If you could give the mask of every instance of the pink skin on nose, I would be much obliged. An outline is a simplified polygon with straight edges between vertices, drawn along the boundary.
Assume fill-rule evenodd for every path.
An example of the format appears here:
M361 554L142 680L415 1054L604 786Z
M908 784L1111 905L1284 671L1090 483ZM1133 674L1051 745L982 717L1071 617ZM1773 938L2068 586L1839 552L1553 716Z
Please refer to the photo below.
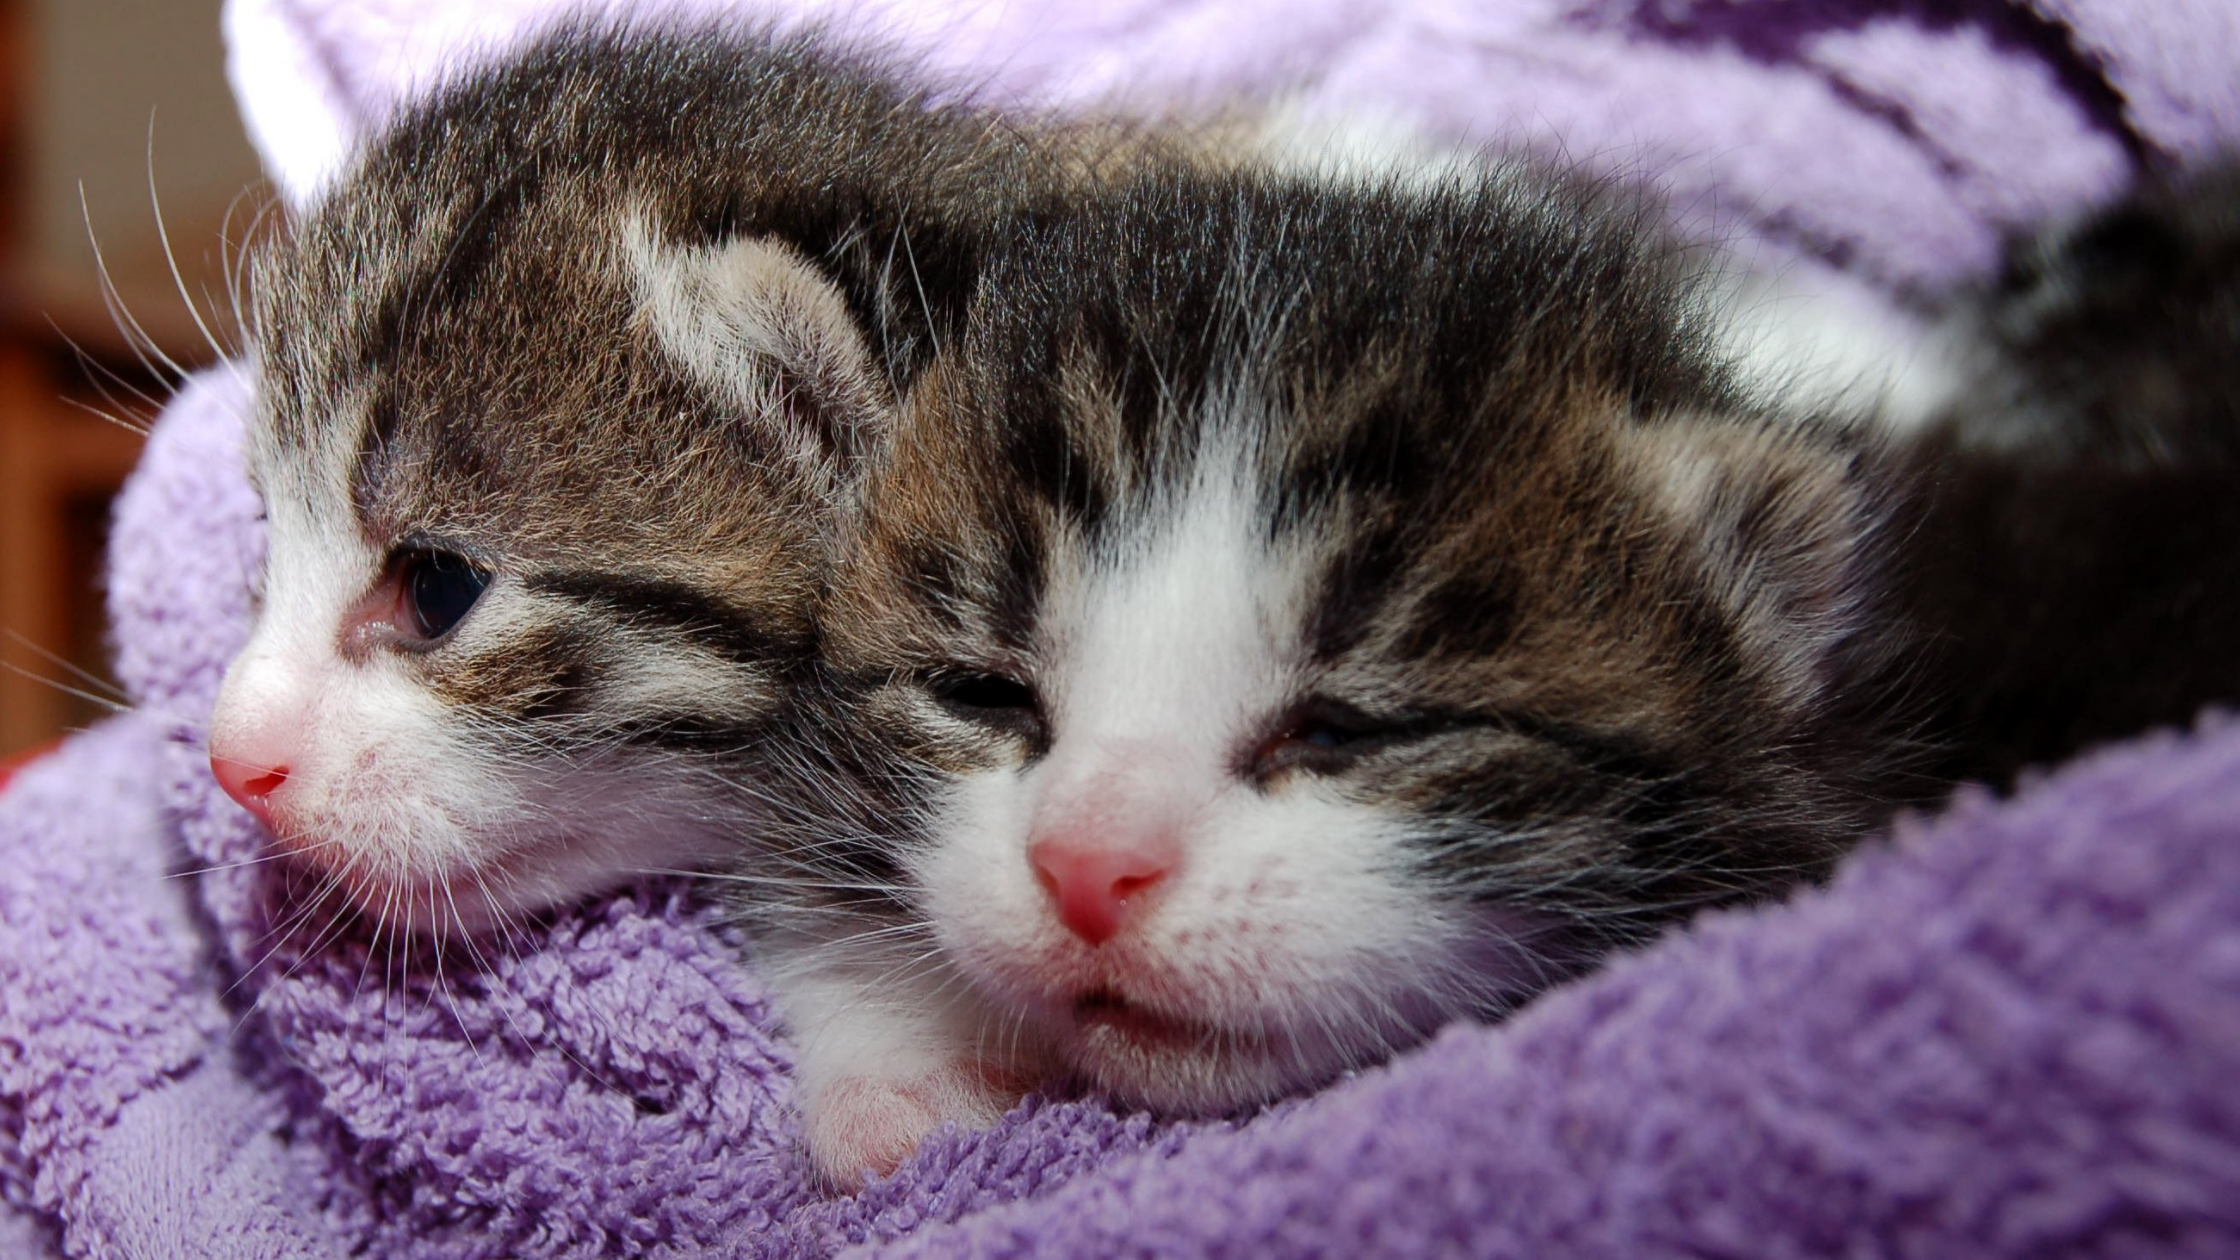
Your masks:
M1181 776L1170 773L1165 758L1104 756L1092 766L1077 764L1044 794L1035 811L1026 854L1040 884L1052 899L1060 922L1088 945L1100 945L1117 934L1154 888L1179 866L1182 855L1180 836L1188 810L1174 798Z
M287 782L290 772L287 766L264 766L255 760L226 755L220 748L213 746L210 759L214 775L225 793L254 816L269 831L276 831L270 798Z
M289 798L282 795L306 749L306 728L312 685L309 674L269 653L245 653L229 671L211 718L208 738L209 758L214 776L226 794L256 818L281 844L295 848L300 839L284 825L290 812Z
M209 758L214 776L224 792L278 837L283 830L275 824L275 797L287 782L300 749L290 715L298 711L276 685L286 678L269 670L258 672L254 661L239 664L223 689L209 731Z

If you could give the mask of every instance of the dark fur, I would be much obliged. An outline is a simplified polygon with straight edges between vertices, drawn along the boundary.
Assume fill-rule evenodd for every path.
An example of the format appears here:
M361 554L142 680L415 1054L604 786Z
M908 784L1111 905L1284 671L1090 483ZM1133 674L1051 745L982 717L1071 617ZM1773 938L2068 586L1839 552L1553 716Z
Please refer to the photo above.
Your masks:
M2070 223L2013 240L1999 282L1971 301L1961 318L1978 333L1986 360L1976 387L1960 404L1959 428L1971 440L2043 461L2081 459L2128 468L2186 470L2240 468L2240 163L2228 159L2190 175L2160 180Z
M1916 448L1903 453L1900 476L1913 490L1904 562L1914 618L1932 629L1924 689L1946 748L1938 777L2006 783L2022 767L2051 762L2099 741L2191 719L2205 702L2240 699L2240 167L2229 160L2189 176L2154 183L2065 227L2016 239L2003 278L1970 308L1989 354L1978 384Z

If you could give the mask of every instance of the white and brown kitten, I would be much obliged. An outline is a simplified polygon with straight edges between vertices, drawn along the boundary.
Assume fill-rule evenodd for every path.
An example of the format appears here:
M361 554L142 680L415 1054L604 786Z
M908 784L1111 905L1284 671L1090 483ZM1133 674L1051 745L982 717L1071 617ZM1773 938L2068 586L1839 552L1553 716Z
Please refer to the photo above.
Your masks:
M908 391L821 612L826 762L791 776L744 902L795 1025L812 1152L836 1181L891 1167L943 1121L986 1122L1033 1085L1071 1077L1134 1105L1197 1114L1259 1102L1381 1058L1457 1017L1488 1017L1704 906L1763 897L1817 876L1901 803L2239 695L2240 502L2229 472L2138 477L2086 460L2049 473L1956 441L1957 422L1908 441L1767 404L1728 348L1706 271L1627 198L1518 165L1475 179L1343 186L1251 171L1156 170L1105 197L1019 224L985 265L962 332ZM2150 522L2108 515L2160 503Z
M810 607L824 574L826 529L856 468L962 300L948 264L1007 207L1071 179L1081 142L1061 155L984 115L931 103L924 90L871 61L798 40L573 31L443 90L372 142L338 184L252 262L256 399L248 461L267 506L269 548L255 633L228 673L211 727L210 752L219 781L319 878L362 908L423 928L466 927L565 901L639 871L693 864L730 851L753 821L773 746L769 723L814 649Z

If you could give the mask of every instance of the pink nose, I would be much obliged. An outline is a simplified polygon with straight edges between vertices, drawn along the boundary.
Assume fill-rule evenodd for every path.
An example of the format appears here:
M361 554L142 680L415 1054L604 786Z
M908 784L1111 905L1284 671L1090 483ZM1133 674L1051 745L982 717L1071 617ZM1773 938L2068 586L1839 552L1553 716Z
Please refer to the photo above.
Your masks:
M1132 904L1140 906L1142 896L1163 881L1179 860L1179 847L1171 833L1161 830L1147 834L1107 836L1068 831L1038 839L1029 844L1028 857L1040 883L1054 900L1061 923L1090 945L1100 945L1117 933L1126 920Z
M242 758L222 755L214 749L210 758L213 772L222 789L269 830L274 830L271 797L288 781L289 769L284 766L263 766Z

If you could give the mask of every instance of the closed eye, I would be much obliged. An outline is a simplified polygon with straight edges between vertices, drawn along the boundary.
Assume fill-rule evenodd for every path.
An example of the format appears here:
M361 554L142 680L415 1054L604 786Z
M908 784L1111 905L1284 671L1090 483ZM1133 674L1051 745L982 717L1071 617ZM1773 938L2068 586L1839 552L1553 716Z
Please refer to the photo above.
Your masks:
M1422 737L1435 729L1436 724L1411 716L1380 716L1335 699L1317 696L1288 709L1249 751L1244 768L1248 777L1263 782L1292 769L1325 775L1343 771L1365 756Z
M959 720L1019 736L1039 751L1048 744L1048 729L1038 695L1030 684L1001 674L962 670L937 673L925 681L926 689L940 708Z

